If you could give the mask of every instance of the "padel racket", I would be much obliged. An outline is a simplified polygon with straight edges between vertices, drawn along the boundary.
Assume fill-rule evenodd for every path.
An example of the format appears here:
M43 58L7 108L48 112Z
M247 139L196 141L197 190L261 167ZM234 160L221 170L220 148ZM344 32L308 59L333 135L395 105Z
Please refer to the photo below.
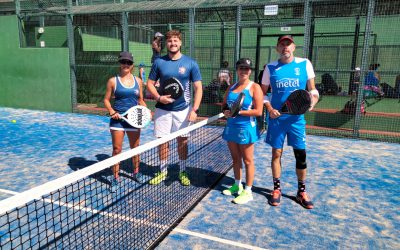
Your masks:
M120 115L122 119L132 126L136 128L142 128L148 125L151 121L151 112L147 107L139 105L132 107L122 114Z
M161 87L161 94L164 95L171 95L171 98L175 99L175 100L182 96L183 92L183 87L180 81L177 79L173 77L172 77L163 82L163 83Z
M297 90L293 92L292 92L287 99L283 105L279 112L283 114L299 115L303 114L308 111L311 106L311 97L309 92L305 90Z
M245 96L243 92L240 92L238 96L234 103L232 105L230 109L231 115L232 117L236 117L241 109L244 101Z

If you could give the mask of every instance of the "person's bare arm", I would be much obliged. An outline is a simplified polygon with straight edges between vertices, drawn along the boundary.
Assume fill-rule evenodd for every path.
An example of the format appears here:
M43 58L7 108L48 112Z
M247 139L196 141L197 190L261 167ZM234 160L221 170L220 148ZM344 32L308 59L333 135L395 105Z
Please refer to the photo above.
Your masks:
M147 108L147 105L144 100L143 95L143 83L141 79L139 78L137 78L137 79L139 86L139 96L138 101L139 105L146 106Z
M314 78L310 78L312 79L307 80L307 88L310 93L312 97L311 104L311 106L309 110L311 111L317 103L319 99L319 93L317 89L315 87L315 83Z
M111 100L114 88L115 88L115 78L113 77L109 79L107 83L105 96L103 101L106 109L107 109L110 116L115 119L118 118L117 115L117 113L113 108L111 104Z
M190 112L188 119L192 122L196 120L197 116L197 112L200 106L201 101L203 94L202 83L201 81L197 81L193 83L194 89L194 98L192 110Z

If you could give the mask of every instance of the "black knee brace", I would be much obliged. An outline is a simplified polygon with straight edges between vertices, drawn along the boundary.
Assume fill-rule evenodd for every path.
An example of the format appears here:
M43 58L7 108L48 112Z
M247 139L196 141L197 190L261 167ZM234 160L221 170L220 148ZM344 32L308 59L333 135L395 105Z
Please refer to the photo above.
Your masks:
M307 168L306 157L306 153L305 149L293 149L296 161L296 168L299 169L305 169Z

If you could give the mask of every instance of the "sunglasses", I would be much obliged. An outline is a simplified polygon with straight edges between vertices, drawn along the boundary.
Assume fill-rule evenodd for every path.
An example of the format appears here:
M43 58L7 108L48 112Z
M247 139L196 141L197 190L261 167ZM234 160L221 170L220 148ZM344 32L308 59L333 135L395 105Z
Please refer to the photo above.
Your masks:
M121 64L126 65L133 65L133 62L128 60L122 60L118 62Z

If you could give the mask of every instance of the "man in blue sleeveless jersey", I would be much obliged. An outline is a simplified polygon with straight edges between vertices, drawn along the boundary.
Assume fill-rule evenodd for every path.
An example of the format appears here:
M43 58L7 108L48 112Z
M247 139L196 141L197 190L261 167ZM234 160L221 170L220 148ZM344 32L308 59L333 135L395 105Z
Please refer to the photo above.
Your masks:
M202 79L198 64L194 59L182 54L180 50L182 45L181 34L178 30L172 30L166 33L166 45L168 54L155 60L148 78L147 87L149 91L157 101L156 108L154 115L154 135L159 138L186 127L192 122L196 121L198 111L202 96ZM165 81L173 77L177 78L183 84L183 95L175 100L169 95L160 95L154 86L155 82L159 80L161 90ZM188 151L187 146L188 140L188 136L182 136L177 138L178 144L178 151L181 170L179 174L179 178L182 185L190 185L190 181L187 173L185 170ZM169 152L169 144L166 143L159 146L160 170L153 179L149 181L149 184L156 185L165 180L167 176L167 164ZM191 107L191 88L193 84L194 90L194 96L193 107Z
M315 87L314 79L315 75L311 62L305 58L294 57L295 45L292 35L283 35L278 38L277 45L277 51L279 54L279 60L269 63L265 68L262 80L262 88L265 96L269 86L271 86L271 98L265 97L264 103L269 114L269 120L266 141L272 148L272 160L271 164L274 187L269 203L271 206L279 206L281 198L281 188L280 184L281 170L281 159L284 143L286 136L288 145L293 147L296 163L296 173L298 180L298 189L296 198L302 206L311 210L314 206L305 189L306 171L307 166L306 159L306 135L305 130L306 122L303 115L296 115L280 114L279 110L291 92L300 89L308 89L312 97L312 101L311 110L318 100L319 94Z

